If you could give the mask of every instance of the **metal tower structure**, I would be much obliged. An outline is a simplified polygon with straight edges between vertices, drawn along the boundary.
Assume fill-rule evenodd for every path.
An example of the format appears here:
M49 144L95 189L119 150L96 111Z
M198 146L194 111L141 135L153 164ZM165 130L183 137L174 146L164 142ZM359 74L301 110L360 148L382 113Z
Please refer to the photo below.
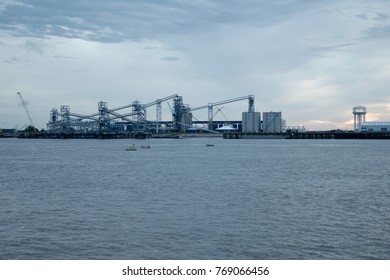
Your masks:
M53 108L50 112L50 122L57 122L58 118L58 110L55 108Z
M246 98L248 98L248 113L253 113L255 112L254 103L254 96L252 95L250 95Z
M99 131L106 131L109 125L108 119L108 115L107 102L100 101L98 102L99 120Z
M62 117L61 124L61 129L65 131L68 131L70 126L70 107L67 105L61 105L60 108L60 112Z

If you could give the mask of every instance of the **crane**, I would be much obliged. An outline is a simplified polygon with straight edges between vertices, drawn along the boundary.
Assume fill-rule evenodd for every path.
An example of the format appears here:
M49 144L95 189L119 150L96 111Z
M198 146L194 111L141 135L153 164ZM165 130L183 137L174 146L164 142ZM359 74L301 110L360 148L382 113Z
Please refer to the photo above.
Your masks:
M36 128L29 109L27 103L23 98L20 92L17 92L17 94L19 97L21 101L21 103L25 111L30 122L30 126L35 129Z

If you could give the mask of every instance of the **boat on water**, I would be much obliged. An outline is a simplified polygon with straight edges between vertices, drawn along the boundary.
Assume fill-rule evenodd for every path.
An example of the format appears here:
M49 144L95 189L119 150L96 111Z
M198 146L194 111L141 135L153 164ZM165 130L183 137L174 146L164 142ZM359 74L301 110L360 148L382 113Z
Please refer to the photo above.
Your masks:
M141 148L144 149L149 149L150 148L150 144L145 144L147 145L141 145Z
M205 145L209 147L214 146L214 144L207 144Z
M128 147L127 146L126 151L136 151L137 149L136 150L134 143L133 146Z

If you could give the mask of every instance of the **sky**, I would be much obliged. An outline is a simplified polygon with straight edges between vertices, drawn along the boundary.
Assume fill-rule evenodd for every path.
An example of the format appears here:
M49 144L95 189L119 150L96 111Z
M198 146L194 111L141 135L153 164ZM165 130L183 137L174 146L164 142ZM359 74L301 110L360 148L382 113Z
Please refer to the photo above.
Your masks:
M0 0L0 128L21 127L29 122L16 93L21 92L38 126L45 129L52 108L68 105L72 112L87 115L97 112L98 101L106 101L110 109L135 102L147 103L174 94L182 95L184 103L192 107L248 95L254 95L256 112L280 111L288 126L304 125L307 130L353 129L352 107L361 104L367 107L367 121L390 121L390 0L272 0L194 0L190 1L170 0L74 0L60 1L38 0ZM230 121L241 119L241 113L248 108L247 100L219 106L222 112L215 119ZM193 111L196 119L207 120L207 110ZM163 107L163 120L171 120L169 106L165 103ZM155 119L155 108L148 108L148 119Z

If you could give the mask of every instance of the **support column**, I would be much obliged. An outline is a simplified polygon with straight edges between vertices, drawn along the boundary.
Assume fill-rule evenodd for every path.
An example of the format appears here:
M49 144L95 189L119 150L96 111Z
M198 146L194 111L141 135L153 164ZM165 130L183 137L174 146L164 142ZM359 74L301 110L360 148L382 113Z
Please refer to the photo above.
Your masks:
M208 105L208 128L209 130L213 130L213 105L214 104L210 103Z

